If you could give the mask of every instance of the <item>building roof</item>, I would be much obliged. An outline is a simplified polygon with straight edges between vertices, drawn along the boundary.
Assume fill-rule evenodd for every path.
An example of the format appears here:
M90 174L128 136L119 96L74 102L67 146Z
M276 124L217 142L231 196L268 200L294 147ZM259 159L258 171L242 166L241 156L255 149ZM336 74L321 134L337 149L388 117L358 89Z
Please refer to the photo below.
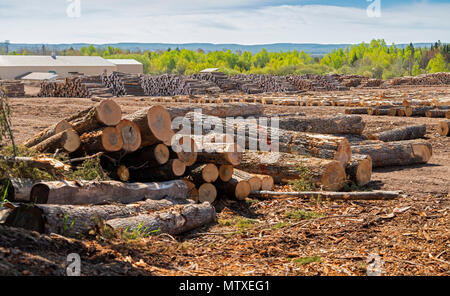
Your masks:
M108 61L116 65L142 65L141 63L133 59L105 59Z
M25 80L53 80L59 77L58 76L58 75L53 73L43 72L32 72L20 77L20 79Z
M57 56L54 58L50 56L20 56L0 55L0 67L4 67L11 66L9 67L20 66L28 67L31 66L54 66L95 66L114 67L114 64L98 56Z

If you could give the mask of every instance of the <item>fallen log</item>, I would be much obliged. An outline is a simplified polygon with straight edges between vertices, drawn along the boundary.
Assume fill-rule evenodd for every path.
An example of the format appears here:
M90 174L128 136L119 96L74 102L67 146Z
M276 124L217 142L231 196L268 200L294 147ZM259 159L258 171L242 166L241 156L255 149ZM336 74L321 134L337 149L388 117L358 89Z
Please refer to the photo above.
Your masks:
M130 180L134 182L144 182L163 181L167 181L176 179L180 177L185 173L186 167L185 163L181 160L177 159L171 159L165 164L159 167L153 168L143 168L130 170Z
M411 107L409 106L404 108L405 112L405 115L408 117L416 116L425 117L427 111L431 110L434 108L432 107L427 106L415 107Z
M124 183L116 181L58 181L42 182L35 184L32 188L30 195L30 200L35 203L42 204L60 204L73 205L102 204L112 202L127 203L131 203L147 199L159 200L166 197L180 199L186 199L188 195L188 190L185 183L179 179L174 181L147 183Z
M410 141L386 142L356 146L352 146L353 153L359 154L368 155L372 158L373 167L400 166L418 164L423 164L428 162L432 155L432 148L431 144L422 140L408 140Z
M226 194L227 197L234 198L238 200L245 200L245 198L249 195L251 191L251 187L249 182L240 178L236 176L234 176L227 182L223 182L219 179L215 184L220 193Z
M259 178L260 178L261 182L261 190L273 190L274 186L274 181L273 177L272 177L268 175L255 174L253 175Z
M213 184L209 183L205 183L198 187L198 202L200 203L207 202L211 204L214 202L217 196L217 192L216 188Z
M439 123L438 129L438 133L443 136L450 136L450 120L446 120L448 121L443 121Z
M84 134L80 137L81 145L82 150L88 155L95 154L99 152L113 152L120 151L123 147L124 142L120 130L115 127L106 127L101 129Z
M183 181L186 185L189 191L189 194L188 199L195 201L193 202L198 202L199 198L199 193L197 189L195 184L186 178L181 179L183 180Z
M0 155L0 160L5 162L8 164L15 164L20 163L25 166L44 170L51 173L61 171L69 171L71 167L56 159L47 157L38 157L34 158L28 157L8 157Z
M425 112L426 117L433 118L445 118L447 110L429 110Z
M212 163L207 163L209 164L197 164L193 166L190 167L189 173L191 180L192 178L193 183L199 186L204 183L211 183L216 181L219 176L219 171L216 165Z
M29 148L35 146L45 140L65 130L73 128L72 127L72 126L69 122L65 120L62 120L50 127L41 132L25 142L24 145L25 146Z
M178 234L203 226L214 221L216 216L215 208L207 202L202 204L191 204L170 209L164 212L149 214L143 214L136 216L125 218L119 218L106 221L106 224L109 225L115 229L127 230L128 233L137 230L146 234L150 234L155 231L158 231L159 233Z
M426 124L420 125L408 126L395 129L379 133L367 135L368 140L377 140L385 142L401 141L406 140L422 138L425 136L426 130Z
M360 108L349 108L345 109L345 114L350 114L348 115L355 114L368 114L368 109L367 107L364 107Z
M31 204L24 204L17 207L8 213L4 220L5 225L13 227L17 227L48 234L53 233L69 236L78 236L88 234L90 230L94 230L98 227L102 220L108 220L127 217L166 209L178 204L188 204L189 202L185 200L168 199L156 200L147 199L142 201L126 205L99 205L91 206L57 205L51 204L47 205L41 204L29 205Z
M255 198L287 197L312 198L325 198L333 200L390 200L394 199L398 197L400 193L396 191L388 191L356 192L326 192L322 191L312 192L286 192L264 191L255 191L250 193L250 197Z
M249 182L251 189L251 191L256 191L261 190L262 182L262 180L258 177L244 171L236 169L234 169L233 173L233 177L237 177L241 179Z
M169 141L172 134L171 121L170 115L164 107L159 105L157 105L149 108L143 109L136 112L123 118L131 121L137 125L140 131L141 135L141 146L146 146L162 142L166 142Z
M70 122L74 130L80 134L92 131L104 126L115 126L120 123L121 117L121 108L115 101L111 99L106 99L108 100L103 100L88 111L87 113L83 112L80 113L81 116L76 118L71 118Z
M79 148L81 143L79 135L72 129L67 129L50 137L46 139L34 146L29 147L37 152L44 153L52 153L59 149L63 149L70 153L75 151Z
M359 186L363 186L369 183L371 179L372 171L372 158L368 155L353 154L350 162L345 167L346 173L349 179Z
M364 131L365 124L362 120L362 117L357 115L339 115L341 116L325 117L302 117L298 116L294 117L279 117L279 128L294 131L327 134L360 134Z
M346 177L344 167L338 161L316 158L307 157L285 153L279 153L265 152L261 153L255 152L244 152L241 164L237 168L251 173L271 175L276 183L283 183L292 180L299 179L301 175L307 175L317 187L322 187L326 190L340 190L344 185Z

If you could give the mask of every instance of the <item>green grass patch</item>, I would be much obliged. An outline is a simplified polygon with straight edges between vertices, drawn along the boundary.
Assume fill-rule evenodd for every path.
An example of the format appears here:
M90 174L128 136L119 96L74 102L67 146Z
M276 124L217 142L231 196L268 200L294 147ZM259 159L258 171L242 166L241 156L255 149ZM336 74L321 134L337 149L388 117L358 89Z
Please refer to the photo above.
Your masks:
M296 220L306 220L318 218L322 217L325 215L315 212L311 211L297 210L293 210L285 213L284 217L287 219Z
M271 227L273 228L271 229L279 229L289 226L289 223L285 222L279 222Z
M294 191L312 191L316 190L316 187L314 182L311 176L310 170L307 168L303 167L299 167L298 169L300 173L298 177L298 179L290 181L289 184L294 186L293 187Z
M306 257L296 258L292 260L295 263L299 265L303 265L315 262L321 262L321 257L317 256L312 256L314 257Z

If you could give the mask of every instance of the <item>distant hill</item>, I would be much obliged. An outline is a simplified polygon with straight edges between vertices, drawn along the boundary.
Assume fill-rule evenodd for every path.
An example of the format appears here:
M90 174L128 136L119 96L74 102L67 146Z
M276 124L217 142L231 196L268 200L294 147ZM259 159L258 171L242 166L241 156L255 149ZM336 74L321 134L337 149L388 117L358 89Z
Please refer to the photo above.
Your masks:
M231 49L234 52L239 50L242 51L248 51L255 53L264 48L271 52L288 51L299 50L314 55L323 55L330 52L334 49L344 48L352 44L331 44L295 43L283 43L252 45L230 44L195 43L174 44L162 43L113 43L111 44L95 44L93 45L99 48L104 48L110 45L111 46L131 51L144 50L149 50L153 51L158 50L177 49L183 49L196 50L200 48L205 51L218 51ZM47 49L63 50L71 48L78 49L81 47L92 45L87 43L75 43L71 44L44 44ZM8 45L10 51L25 49L38 49L42 48L42 44L15 44L13 43ZM414 43L414 47L430 47L432 43ZM398 44L397 47L402 48L406 47L408 44Z

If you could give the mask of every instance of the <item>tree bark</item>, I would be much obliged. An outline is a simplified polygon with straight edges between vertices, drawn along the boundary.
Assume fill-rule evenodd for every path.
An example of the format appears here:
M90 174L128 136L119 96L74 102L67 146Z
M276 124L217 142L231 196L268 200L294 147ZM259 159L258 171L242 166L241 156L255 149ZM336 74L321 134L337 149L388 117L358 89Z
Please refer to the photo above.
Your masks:
M142 214L134 217L113 219L105 222L115 229L128 229L129 233L140 228L144 232L149 234L153 231L159 230L162 233L174 234L172 235L183 233L210 223L215 220L216 215L214 207L207 203L201 204L192 204L184 206L181 206L165 212L152 214Z
M48 138L35 146L30 147L30 149L43 153L52 153L59 149L63 149L70 153L75 151L79 148L81 143L79 135L72 129L67 129Z
M238 168L251 173L271 175L277 183L282 183L291 180L299 179L299 175L304 174L306 168L307 174L318 187L322 187L326 190L336 191L341 189L345 182L345 171L343 167L338 161L307 157L285 153L276 153L266 152L262 153L252 152L247 152L243 154L243 160Z
M165 164L159 167L155 168L142 168L134 170L130 170L130 180L134 182L142 182L163 181L167 181L176 179L180 177L185 173L186 167L185 163L178 159L172 159Z
M327 198L333 200L391 200L396 198L399 196L399 192L395 191L383 191L361 192L325 192L321 191L313 192L285 192L263 191L258 191L254 192L251 192L250 197L257 198L268 198L277 196L278 197L283 196L288 197L311 198L319 198L317 197Z
M185 183L180 180L173 180L175 181L147 183L124 183L116 181L61 181L42 182L35 184L32 188L30 196L30 201L41 204L65 204L74 205L101 204L113 202L126 203L131 203L147 199L159 200L167 196L171 198L186 199L188 195L188 191Z
M24 145L25 146L29 148L37 145L43 141L63 131L68 129L72 129L72 125L67 121L66 120L62 120L50 127L41 132L25 142Z
M189 204L190 201L169 199L155 200L150 199L126 205L98 205L92 206L56 205L33 205L25 204L20 206L9 212L5 220L5 225L14 227L18 227L49 234L54 233L73 237L88 234L90 230L97 228L102 221L133 216L166 209L178 204Z
M420 125L408 126L395 129L379 133L367 135L368 140L379 140L385 142L400 141L413 139L424 138L426 131L426 124Z
M371 179L372 171L372 161L371 157L367 155L353 154L352 159L345 167L346 173L349 179L359 186L363 186L369 183Z
M282 117L279 120L279 128L293 131L326 134L361 134L366 124L362 121L362 117L357 115L339 115L341 116L325 117L286 117L288 118Z
M401 141L395 142L370 144L357 146L352 146L353 152L357 154L369 155L372 159L373 167L400 166L404 165L423 164L428 162L432 155L432 147L430 143L420 140L411 140L409 141Z

